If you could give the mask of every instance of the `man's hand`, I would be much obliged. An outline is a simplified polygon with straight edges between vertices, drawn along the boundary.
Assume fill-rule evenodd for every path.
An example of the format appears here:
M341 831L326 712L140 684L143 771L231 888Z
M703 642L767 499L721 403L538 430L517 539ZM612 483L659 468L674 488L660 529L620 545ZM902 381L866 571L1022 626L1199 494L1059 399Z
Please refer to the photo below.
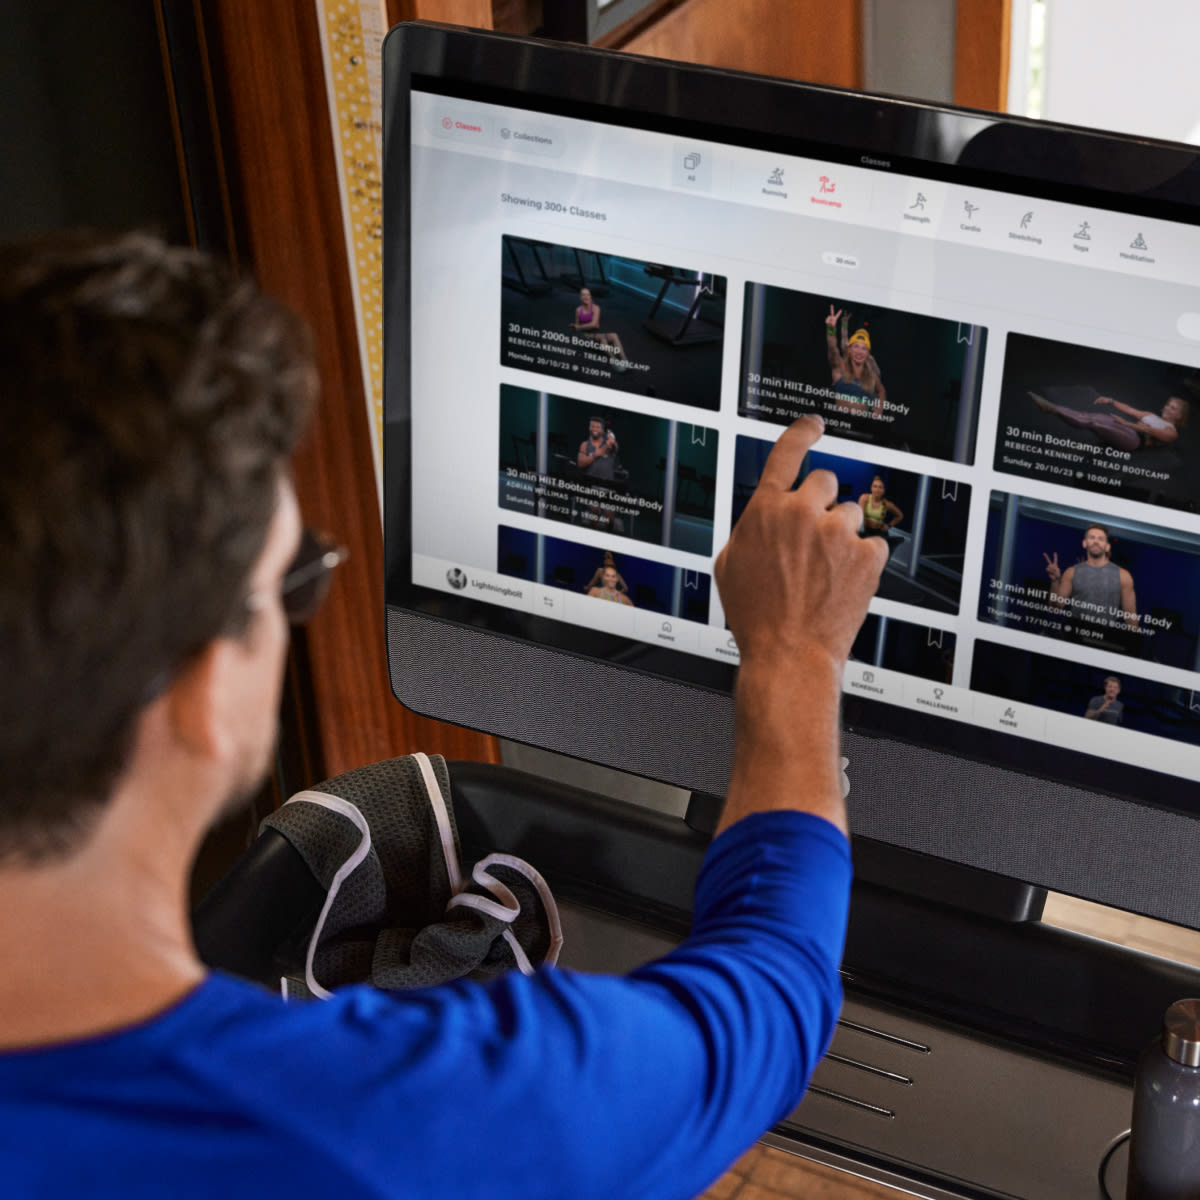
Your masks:
M780 438L767 460L758 487L716 563L715 573L725 613L744 665L816 653L826 657L841 670L887 561L887 547L881 539L859 537L863 513L858 503L837 503L838 480L828 471L812 471L798 491L791 490L807 452L824 431L823 421L814 415L798 419Z
M1043 552L1043 556L1047 564L1045 570L1048 577L1052 584L1057 584L1061 578L1062 573L1058 561L1058 557L1057 552L1052 556Z
M753 813L783 808L815 814L847 832L839 743L839 711L843 667L888 557L882 539L858 537L863 512L856 503L837 504L837 479L827 471L812 472L798 491L791 491L806 453L824 430L823 420L811 415L794 423L780 438L767 461L757 489L717 561L715 571L722 602L741 657L736 692L736 742L733 774L719 829Z

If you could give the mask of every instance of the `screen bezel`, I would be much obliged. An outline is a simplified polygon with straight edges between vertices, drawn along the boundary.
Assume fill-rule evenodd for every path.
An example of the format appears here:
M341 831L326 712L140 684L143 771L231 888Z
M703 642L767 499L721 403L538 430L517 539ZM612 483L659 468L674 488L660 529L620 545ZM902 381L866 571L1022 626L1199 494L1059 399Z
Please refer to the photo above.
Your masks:
M415 22L392 30L384 46L385 331L405 330L410 310L407 169L410 141L408 97L415 77L424 89L514 104L513 79L537 99L536 110L700 136L864 165L1196 224L1200 222L1200 159L1183 147L776 80ZM394 694L413 710L695 790L723 792L731 757L733 668L608 635L586 635L572 627L417 587L411 579L409 361L405 337L385 337L384 466L389 668ZM1163 836L1200 852L1200 819L1200 784L856 697L846 699L845 722L852 761L872 777L895 782L856 788L854 829L872 838L1184 923L1200 925L1200 905L1181 900L1178 887L1134 887L1108 863L1136 846L1140 858ZM1030 845L1056 829L1086 851L1070 866ZM839 144L786 133L795 128L839 131ZM905 812L906 798L924 793L934 801L925 813ZM604 696L603 726L596 728L595 704L569 702L572 697ZM894 775L896 761L914 762L909 783ZM1038 796L1039 814L1026 812L1020 797ZM935 786L927 770L934 761L947 769Z

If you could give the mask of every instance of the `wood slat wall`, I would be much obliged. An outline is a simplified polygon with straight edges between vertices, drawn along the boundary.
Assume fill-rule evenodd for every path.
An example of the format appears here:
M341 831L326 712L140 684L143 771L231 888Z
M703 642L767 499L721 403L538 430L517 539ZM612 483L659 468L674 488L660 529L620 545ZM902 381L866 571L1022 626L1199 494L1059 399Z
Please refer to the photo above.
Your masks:
M959 105L998 112L1007 110L1011 13L1011 0L958 0L955 40L954 102Z
M385 10L389 27L404 20L422 19L483 29L493 29L493 0L386 0Z
M619 48L629 52L851 88L862 86L861 6L857 3L830 3L826 0L738 0L686 0L630 39L619 42Z
M293 306L312 326L323 390L315 425L296 458L296 482L306 519L340 538L352 550L350 560L339 569L328 602L306 632L322 768L327 775L418 748L452 758L499 761L495 739L411 715L391 696L385 659L382 536L316 11L312 0L216 0L209 9L231 99L229 136L238 168L244 240L254 271L264 289Z

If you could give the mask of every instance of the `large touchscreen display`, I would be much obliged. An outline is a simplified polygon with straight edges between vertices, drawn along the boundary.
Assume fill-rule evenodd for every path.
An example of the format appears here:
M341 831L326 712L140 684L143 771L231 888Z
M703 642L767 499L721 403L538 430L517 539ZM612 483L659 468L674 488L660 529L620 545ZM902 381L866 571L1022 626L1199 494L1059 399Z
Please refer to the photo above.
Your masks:
M713 560L748 501L778 432L800 413L820 412L827 430L802 469L834 472L843 502L862 508L863 534L886 542L889 561L844 679L846 693L1194 780L1200 779L1200 561L1200 301L1192 285L1200 239L1191 226L1047 198L837 163L415 90L411 101L411 584L425 596L461 597L571 631L669 651L662 661L738 662L713 578Z

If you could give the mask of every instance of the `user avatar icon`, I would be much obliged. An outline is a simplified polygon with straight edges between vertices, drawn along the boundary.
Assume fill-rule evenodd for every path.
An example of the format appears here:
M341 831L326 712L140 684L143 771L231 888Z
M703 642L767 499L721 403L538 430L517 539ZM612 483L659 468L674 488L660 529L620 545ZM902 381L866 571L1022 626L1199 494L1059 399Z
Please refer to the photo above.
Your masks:
M451 587L457 590L461 590L467 585L468 577L462 569L457 567L453 567L447 571L446 577L448 582Z

